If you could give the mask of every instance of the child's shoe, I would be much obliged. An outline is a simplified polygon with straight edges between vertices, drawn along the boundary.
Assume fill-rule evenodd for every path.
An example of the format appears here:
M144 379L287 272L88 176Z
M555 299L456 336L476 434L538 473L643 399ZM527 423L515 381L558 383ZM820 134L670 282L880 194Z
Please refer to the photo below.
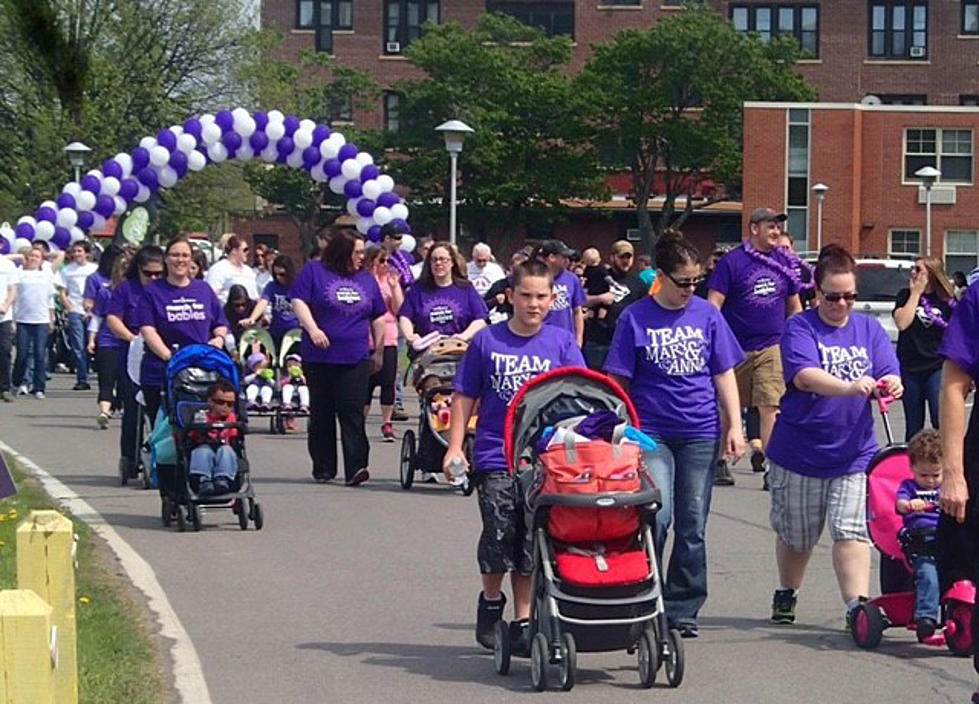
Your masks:
M937 629L937 623L934 619L928 618L921 618L916 621L916 633L918 642L924 642L933 635Z
M215 487L211 480L206 479L202 479L199 484L197 493L202 496L211 496L215 495Z

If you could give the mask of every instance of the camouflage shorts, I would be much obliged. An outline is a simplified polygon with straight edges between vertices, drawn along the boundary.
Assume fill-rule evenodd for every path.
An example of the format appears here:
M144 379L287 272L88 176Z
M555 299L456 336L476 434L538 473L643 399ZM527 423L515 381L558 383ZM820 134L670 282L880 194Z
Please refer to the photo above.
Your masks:
M488 472L479 477L477 484L478 500L483 526L477 549L477 559L481 574L499 574L513 571L523 575L531 575L533 567L533 545L531 532L525 527L524 502L518 490L516 480L505 472Z

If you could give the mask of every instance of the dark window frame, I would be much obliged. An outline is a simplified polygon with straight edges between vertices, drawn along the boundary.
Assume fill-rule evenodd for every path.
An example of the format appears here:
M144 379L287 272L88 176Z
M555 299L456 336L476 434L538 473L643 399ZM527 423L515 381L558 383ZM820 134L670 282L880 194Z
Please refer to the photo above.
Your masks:
M388 132L398 132L401 128L401 109L404 95L396 91L385 91L382 98L384 130ZM391 120L396 120L396 126L391 128ZM392 107L391 102L397 103ZM394 115L392 119L392 112Z
M880 98L882 105L927 105L927 94L893 94L877 93L876 95Z
M349 31L353 29L353 0L314 0L313 7L313 18L310 27L315 32L315 48L317 52L333 53L333 31ZM323 9L325 5L329 6L329 17L327 22L323 22ZM349 18L348 22L342 23L341 18L345 15ZM340 11L343 5L349 9L345 14Z
M430 7L435 7L436 20L435 24L442 24L441 0L383 0L382 35L382 50L385 55L396 55L402 53L411 42L421 36L423 27L428 21ZM419 4L419 24L414 25L409 22L408 9L410 4ZM398 16L396 23L392 23L390 13L392 6L397 6ZM399 52L389 52L387 47L390 42L397 42L399 46ZM392 39L389 32L393 27L396 38Z
M802 48L806 51L810 58L819 58L819 50L821 38L820 4L797 4L775 3L759 4L731 3L728 12L729 21L733 22L735 10L746 10L748 19L748 28L744 31L758 33L764 43L775 37L787 34L793 36ZM802 19L804 10L814 10L816 14L816 28L813 32L815 43L815 52L805 46L804 35L811 32L803 30ZM770 14L770 22L767 39L757 31L757 21L758 9L767 9ZM781 29L779 19L779 13L784 10L790 10L793 14L792 32L788 32Z
M868 4L868 57L878 60L893 60L926 61L930 58L928 48L930 25L930 10L928 0L871 0ZM914 35L917 31L923 31L925 38L922 57L912 57L910 53L913 46L920 46L914 44ZM903 7L905 11L903 31L893 29L894 9L898 7ZM925 11L924 30L914 30L914 9L922 6ZM877 7L884 7L884 29L874 29L874 12ZM895 52L894 41L897 32L903 32L904 52ZM883 43L882 50L876 54L874 50L874 40L877 33L882 34Z
M576 21L576 6L574 0L565 0L557 2L514 2L507 0L487 0L485 7L486 11L510 16L525 24L539 28L548 36L568 36L573 40L575 39ZM570 33L554 32L554 17L558 14L558 10L566 11L570 6ZM519 16L521 11L529 13L534 12L543 15L550 15L548 27L526 21Z
M904 127L902 138L902 153L903 157L902 172L902 183L906 185L921 183L914 173L921 167L927 165L937 168L942 174L936 183L941 184L967 187L975 184L975 129L968 127ZM944 151L945 132L969 132L969 154L956 151ZM951 164L943 169L944 164L952 160L964 161L967 157L969 161L969 180L948 177L952 173ZM918 144L922 148L913 151L908 148L911 142ZM929 144L933 147L930 151L923 148Z
M295 28L311 30L315 28L315 8L318 0L296 0L295 9ZM310 19L307 24L303 24L302 19L302 10L303 6L309 6L310 10Z
M969 36L979 35L979 2L968 2L964 1L959 4L961 5L960 20L960 34ZM967 8L971 8L976 12L977 18L977 24L975 29L969 30L966 27L966 12Z

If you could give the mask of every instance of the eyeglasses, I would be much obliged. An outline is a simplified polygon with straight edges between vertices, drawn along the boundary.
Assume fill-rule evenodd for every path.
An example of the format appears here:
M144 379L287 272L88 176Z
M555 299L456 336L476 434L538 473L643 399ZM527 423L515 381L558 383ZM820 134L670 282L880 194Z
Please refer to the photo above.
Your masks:
M675 278L670 274L666 273L665 275L679 288L683 289L692 288L696 288L701 283L702 283L705 277L701 276L691 279L687 279L679 280Z
M210 401L213 405L229 407L233 406L235 403L235 399L227 400L229 399L211 398Z
M432 257L430 261L433 264L446 264L451 263L451 259L446 257Z
M244 245L241 249L242 252L245 253L250 252L249 247L245 246Z
M163 270L141 270L141 272L145 277L150 278L158 278L163 276L164 274Z
M390 261L389 258L380 258L376 261L381 264L385 264L389 262Z
M827 302L836 303L842 300L849 304L855 302L859 295L855 292L839 293L827 293L823 292L822 296Z

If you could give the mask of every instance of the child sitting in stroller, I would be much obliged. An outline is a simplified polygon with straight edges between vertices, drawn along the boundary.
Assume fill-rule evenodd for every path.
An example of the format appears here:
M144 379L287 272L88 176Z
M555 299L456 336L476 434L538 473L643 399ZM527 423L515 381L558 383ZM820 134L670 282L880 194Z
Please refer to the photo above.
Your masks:
M302 359L300 355L295 353L290 353L285 358L285 366L284 373L280 381L282 393L282 404L286 407L292 406L296 396L298 396L300 413L308 413L309 407L309 391L302 367Z
M275 382L274 371L270 368L268 356L259 350L250 354L247 359L247 365L250 373L244 376L243 380L246 386L246 396L249 410L268 411L271 406Z
M898 536L914 571L915 597L914 617L916 633L919 641L924 641L935 633L939 620L939 583L935 552L935 538L939 517L939 493L942 477L942 451L940 435L937 430L927 429L921 431L911 438L908 447L913 478L905 479L898 488L895 506L896 511L903 516L903 528Z
M205 496L226 494L230 492L237 474L238 466L238 459L231 444L240 432L235 428L214 428L206 431L192 430L188 432L188 439L193 447L190 454L189 475L198 482L198 494ZM207 393L208 410L199 411L194 423L220 424L225 423L233 424L237 421L234 411L236 396L234 386L226 380L219 380L209 387Z

